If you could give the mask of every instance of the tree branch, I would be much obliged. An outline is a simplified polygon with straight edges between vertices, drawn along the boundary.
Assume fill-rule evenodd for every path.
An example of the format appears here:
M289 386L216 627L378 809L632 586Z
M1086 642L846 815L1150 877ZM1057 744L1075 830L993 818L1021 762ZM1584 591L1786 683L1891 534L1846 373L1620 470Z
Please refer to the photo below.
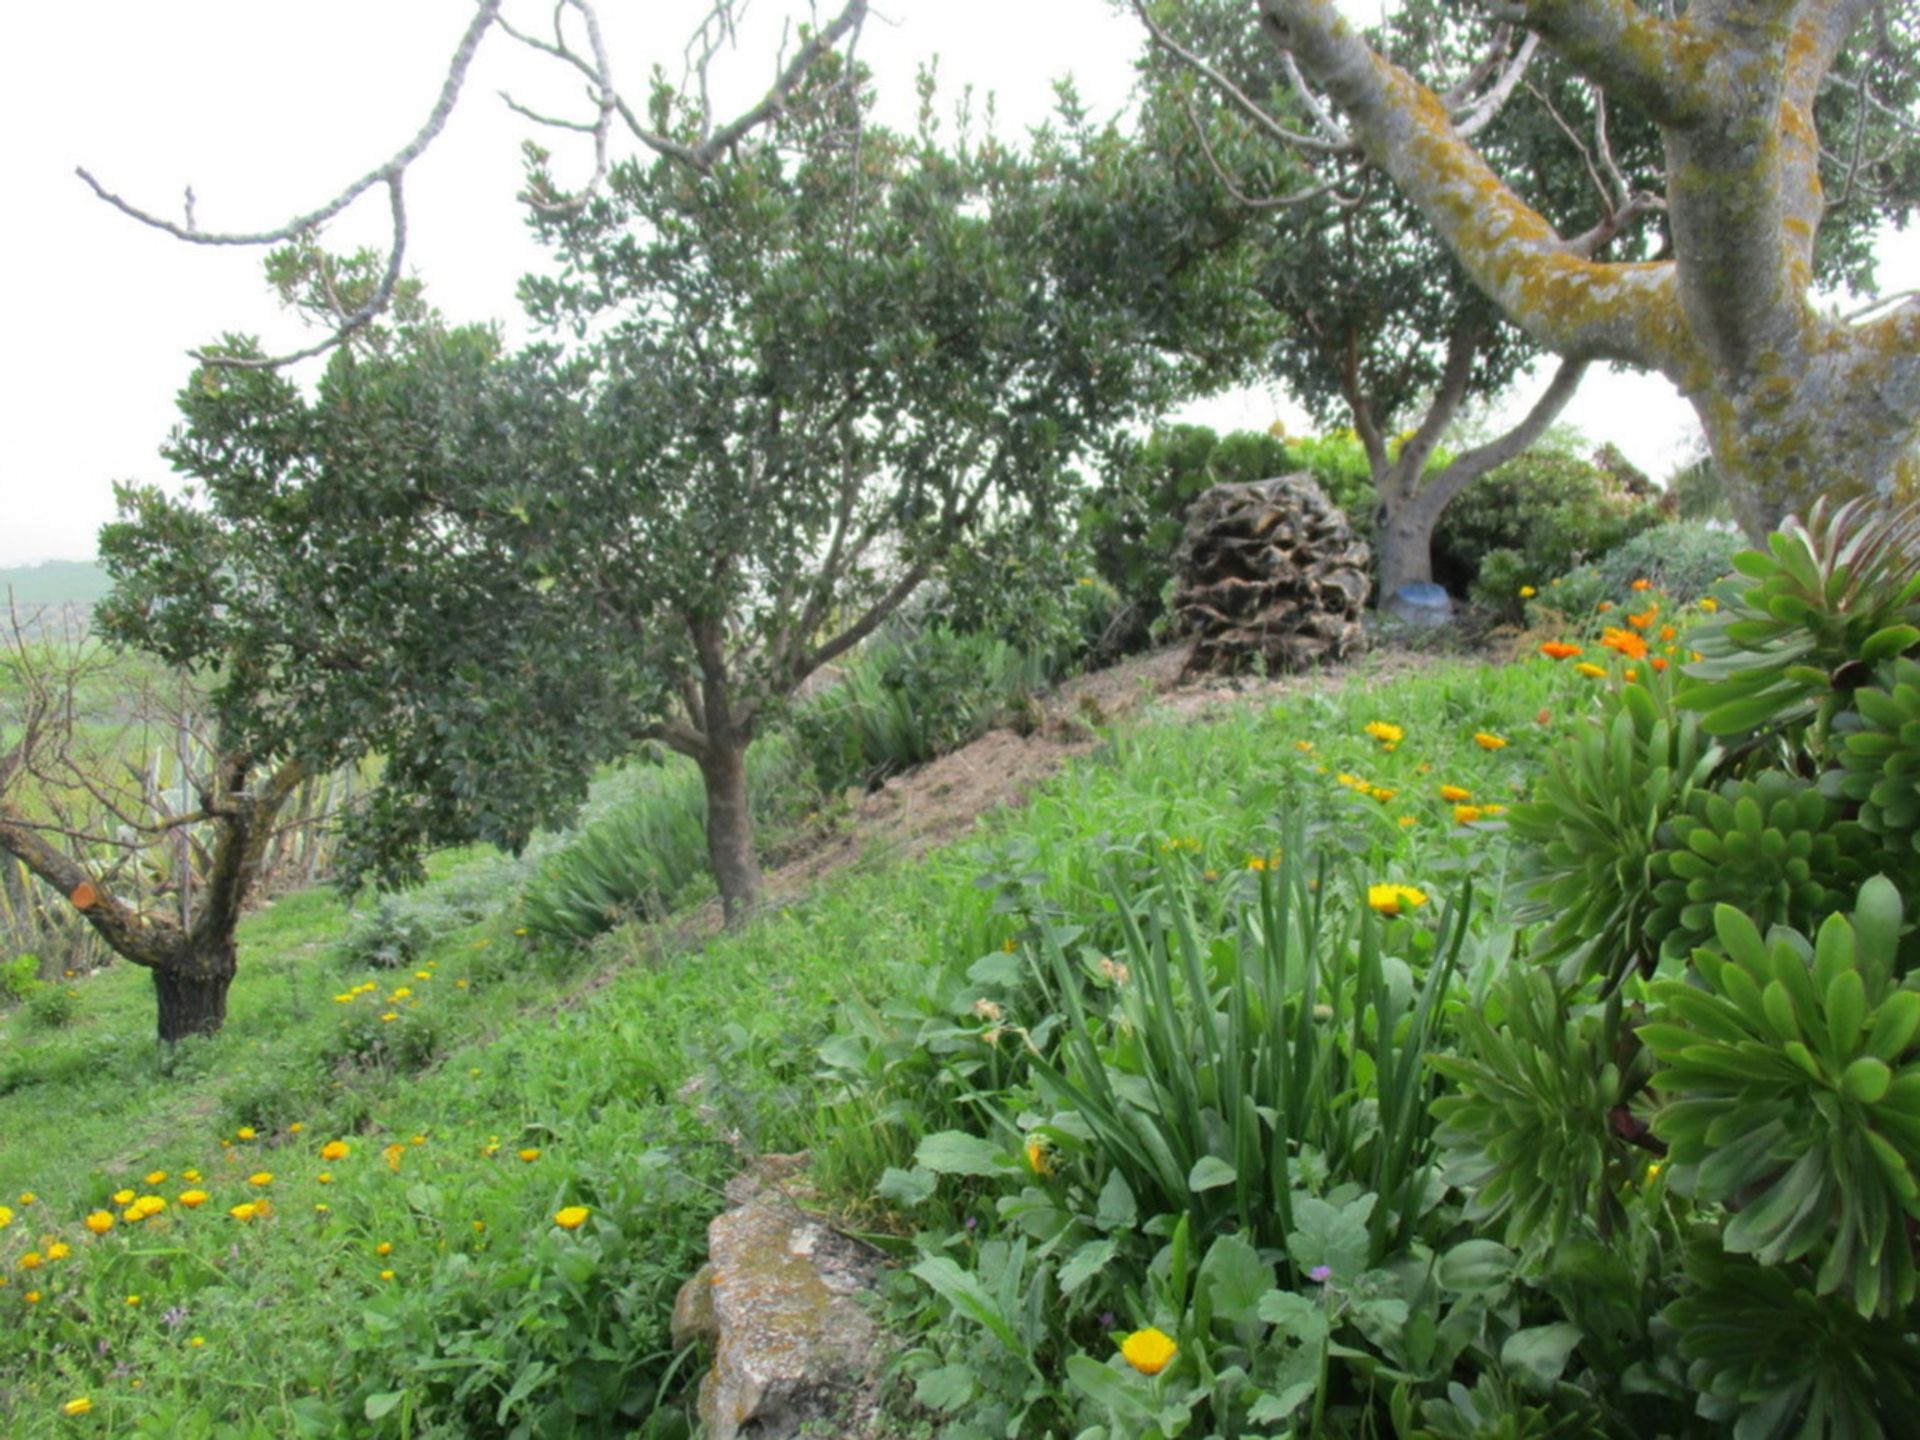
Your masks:
M1657 124L1667 127L1687 124L1706 109L1713 55L1711 41L1687 18L1669 20L1650 15L1633 0L1526 0L1522 3L1488 3L1483 7L1500 20L1522 24L1543 38L1570 65L1615 96L1626 98Z

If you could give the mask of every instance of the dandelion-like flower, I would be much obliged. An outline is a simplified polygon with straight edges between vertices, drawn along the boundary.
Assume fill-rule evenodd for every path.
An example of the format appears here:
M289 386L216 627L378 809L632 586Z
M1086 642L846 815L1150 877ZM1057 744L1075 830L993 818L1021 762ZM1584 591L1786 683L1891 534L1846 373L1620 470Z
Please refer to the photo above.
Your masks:
M1372 884L1368 888L1368 904L1376 912L1389 917L1400 916L1426 903L1428 898L1425 893L1414 887L1398 884Z
M1452 804L1466 803L1472 800L1472 792L1467 788L1449 784L1444 784L1438 788L1440 797L1443 801Z
M1550 641L1540 645L1540 653L1548 658L1558 661L1568 659L1583 653L1583 647L1568 642L1558 641Z
M113 1215L109 1212L97 1210L85 1216L83 1223L88 1230L96 1235L104 1235L112 1229L115 1223Z
M1177 1353L1177 1345L1171 1338L1157 1328L1149 1328L1129 1333L1121 1343L1121 1354L1128 1364L1142 1375L1155 1376L1162 1372Z
M1574 667L1577 673L1588 678L1597 679L1604 678L1607 673L1604 667L1590 662L1582 662Z
M335 1139L326 1143L321 1148L319 1154L323 1160L331 1162L346 1158L350 1152L350 1147L345 1141Z
M61 1413L68 1417L79 1417L89 1414L93 1407L90 1397L81 1396L70 1399L61 1406Z
M1484 750L1491 752L1507 747L1508 741L1504 738L1490 732L1476 732L1473 737L1474 743Z
M560 1228L570 1231L577 1229L589 1218L591 1211L587 1206L569 1206L561 1209L554 1215L554 1223Z

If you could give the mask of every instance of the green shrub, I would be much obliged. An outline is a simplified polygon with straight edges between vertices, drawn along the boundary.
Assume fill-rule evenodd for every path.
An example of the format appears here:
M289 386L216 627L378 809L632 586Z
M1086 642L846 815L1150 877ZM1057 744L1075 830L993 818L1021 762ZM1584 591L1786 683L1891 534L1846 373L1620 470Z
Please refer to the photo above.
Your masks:
M1120 597L1109 582L1095 573L1094 557L1078 539L1025 516L992 529L947 561L938 584L916 603L907 617L913 631L940 630L993 637L1025 655L1036 657L1050 677L1057 677L1090 660L1097 663L1120 652L1114 625Z
M44 984L39 978L40 961L36 955L29 953L22 953L10 961L0 965L0 994L15 1001L27 1000Z
M794 712L794 737L822 792L833 793L852 786L872 787L890 776L952 751L1018 715L1050 681L1047 656L1024 652L991 634L953 632L937 626L914 634L883 637L861 649L835 684Z
M1610 551L1635 534L1661 524L1662 517L1655 504L1626 477L1560 449L1539 446L1467 486L1441 513L1433 539L1434 579L1456 593L1470 594L1477 604L1518 616L1520 586L1544 589L1551 579ZM1490 556L1508 550L1522 558L1498 560L1492 573L1481 573Z
M376 897L370 909L358 913L350 923L341 944L342 959L349 967L393 969L413 966L441 933L459 926L454 912L412 896L383 894Z
M80 1013L81 1005L78 989L73 985L43 985L29 995L23 1003L22 1012L29 1023L40 1029L51 1030L63 1028L73 1023Z

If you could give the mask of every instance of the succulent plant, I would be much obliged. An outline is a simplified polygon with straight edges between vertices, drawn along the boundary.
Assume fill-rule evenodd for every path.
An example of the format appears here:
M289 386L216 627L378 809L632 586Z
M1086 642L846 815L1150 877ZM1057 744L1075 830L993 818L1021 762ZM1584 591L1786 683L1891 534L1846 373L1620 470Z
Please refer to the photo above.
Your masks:
M1831 911L1842 908L1867 874L1874 843L1858 824L1842 821L1833 803L1812 782L1770 769L1751 778L1726 780L1716 790L1695 790L1665 836L1669 846L1652 857L1655 908L1646 925L1649 940L1659 944L1662 957L1683 960L1698 947L1716 948L1713 911L1722 902L1742 910L1762 931L1777 923L1812 929Z

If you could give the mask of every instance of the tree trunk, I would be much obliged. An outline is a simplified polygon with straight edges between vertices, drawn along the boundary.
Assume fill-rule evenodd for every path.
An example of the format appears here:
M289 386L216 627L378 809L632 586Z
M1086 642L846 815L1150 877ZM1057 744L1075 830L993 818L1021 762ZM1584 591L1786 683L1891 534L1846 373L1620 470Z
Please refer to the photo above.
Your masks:
M178 963L152 969L158 1012L158 1039L166 1045L194 1035L209 1036L219 1033L225 1018L228 991L238 965L234 937L229 933L182 954Z
M710 863L723 904L726 923L730 929L746 918L758 904L762 893L762 877L755 853L746 779L746 741L737 737L710 735L707 755L700 762L707 805L707 835Z
M1374 540L1377 553L1377 571L1376 606L1385 606L1406 585L1431 583L1433 578L1431 554L1432 539L1438 512L1421 496L1382 511Z

